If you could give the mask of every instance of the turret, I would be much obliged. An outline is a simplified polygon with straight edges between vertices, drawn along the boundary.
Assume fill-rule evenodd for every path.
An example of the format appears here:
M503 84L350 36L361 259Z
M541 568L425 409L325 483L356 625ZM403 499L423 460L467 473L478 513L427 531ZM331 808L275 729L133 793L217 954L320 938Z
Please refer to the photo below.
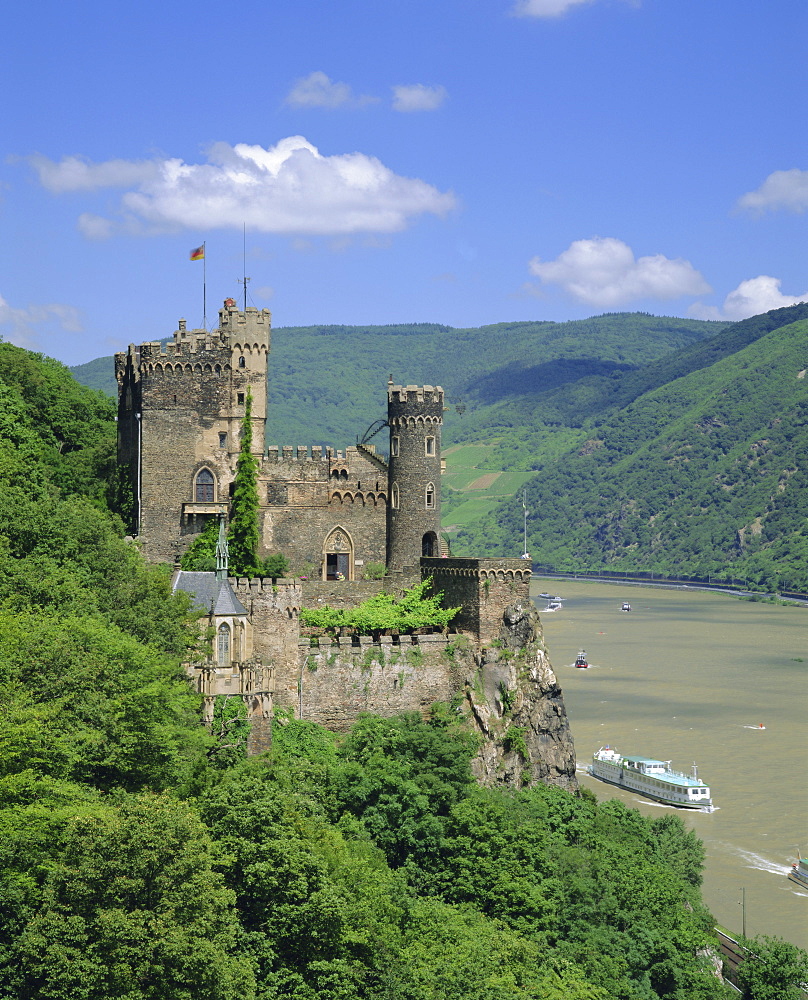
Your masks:
M388 422L390 431L389 500L387 511L387 568L390 573L418 568L421 556L439 556L440 509L441 431L444 408L444 395L442 387L394 385L391 378L388 384Z

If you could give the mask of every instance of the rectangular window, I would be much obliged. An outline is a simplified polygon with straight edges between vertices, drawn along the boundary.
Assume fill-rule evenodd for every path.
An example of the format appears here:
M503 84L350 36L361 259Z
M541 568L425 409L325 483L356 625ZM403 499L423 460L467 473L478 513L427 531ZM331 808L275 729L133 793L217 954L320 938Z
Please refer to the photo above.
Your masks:
M243 405L245 401L245 395L242 391L237 394L237 401L238 405Z
M394 435L391 439L391 455L395 457L399 455L399 437Z
M434 456L435 452L435 437L426 437L425 442L425 454L428 456Z
M429 509L434 508L434 487L428 486L426 492L426 507Z
M226 448L227 444L227 434L224 432L219 432L219 448Z

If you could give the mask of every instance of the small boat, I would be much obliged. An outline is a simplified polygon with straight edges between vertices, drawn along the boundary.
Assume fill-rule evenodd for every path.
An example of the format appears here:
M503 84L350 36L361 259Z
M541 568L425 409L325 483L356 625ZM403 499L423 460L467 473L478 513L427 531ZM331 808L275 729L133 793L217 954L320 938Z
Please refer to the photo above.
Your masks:
M802 858L798 853L798 860L793 864L791 869L788 874L788 878L804 889L808 890L808 858Z
M629 612L632 610L631 607L630 603L624 601L621 607L621 611L625 612Z
M580 650L577 655L574 665L577 668L588 668L589 665L587 660L586 655L584 650Z
M554 612L563 608L563 604L557 600L551 600L543 610L543 613Z
M603 781L635 792L648 798L670 805L705 811L713 811L710 788L699 780L697 768L694 763L692 776L672 770L670 761L662 761L642 756L625 755L607 746L601 748L593 755L592 764L588 769L589 774Z
M548 601L559 601L562 599L556 595L554 595L544 592L546 593L540 593L539 596L542 599Z

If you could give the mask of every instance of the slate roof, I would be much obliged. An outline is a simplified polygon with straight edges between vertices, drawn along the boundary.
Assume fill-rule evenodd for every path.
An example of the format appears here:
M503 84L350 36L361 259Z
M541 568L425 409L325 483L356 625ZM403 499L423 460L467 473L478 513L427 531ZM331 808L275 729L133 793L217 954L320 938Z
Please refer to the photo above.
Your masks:
M192 598L192 605L195 609L204 611L208 614L229 616L236 615L246 615L247 611L241 603L227 580L218 580L214 572L199 572L179 571L175 579L172 592L180 591L190 594Z

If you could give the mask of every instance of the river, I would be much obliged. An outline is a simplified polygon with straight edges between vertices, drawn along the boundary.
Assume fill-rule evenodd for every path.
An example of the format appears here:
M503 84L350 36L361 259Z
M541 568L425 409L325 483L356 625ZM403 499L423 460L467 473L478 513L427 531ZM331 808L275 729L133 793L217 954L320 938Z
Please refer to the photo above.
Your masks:
M713 592L539 579L532 582L531 592L541 612L546 603L537 594L554 593L565 599L562 609L541 615L547 649L562 690L576 749L579 781L601 800L616 797L651 817L668 808L593 779L584 772L593 752L604 745L673 762L673 767L689 774L694 760L717 808L711 813L675 810L706 844L703 899L719 923L740 934L745 920L747 936L774 935L808 950L808 895L785 877L799 849L808 854L808 747L805 724L808 701L808 608L750 602ZM590 669L573 667L578 649L585 648ZM632 612L620 611L623 601L631 602Z

